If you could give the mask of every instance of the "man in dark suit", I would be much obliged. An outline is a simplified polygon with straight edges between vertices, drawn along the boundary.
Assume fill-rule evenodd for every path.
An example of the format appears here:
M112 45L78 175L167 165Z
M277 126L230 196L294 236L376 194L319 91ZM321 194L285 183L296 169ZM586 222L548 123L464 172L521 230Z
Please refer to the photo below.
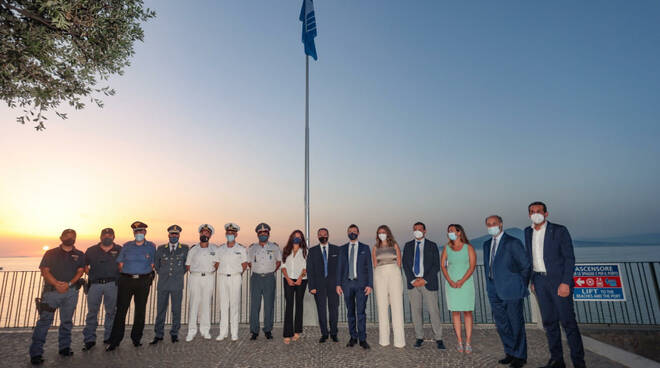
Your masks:
M501 216L493 215L486 218L486 225L492 238L483 242L483 250L487 292L497 330L503 345L506 356L498 362L502 364L510 364L510 367L517 368L522 367L526 364L527 354L527 347L523 309L524 298L529 294L528 289L531 267L529 258L521 241L503 232L503 222Z
M413 235L415 239L406 243L404 247L402 263L407 282L406 281L411 307L411 311L416 337L416 342L413 346L418 348L422 346L424 340L423 317L423 305L426 305L431 321L437 348L441 350L447 350L442 340L442 331L438 301L438 273L440 269L440 259L437 244L425 238L426 232L425 224L418 222L413 225Z
M560 324L564 329L571 353L571 357L574 367L578 368L585 367L583 344L575 316L572 296L574 284L573 279L575 260L571 237L566 227L546 221L548 214L546 205L542 202L534 202L528 206L528 212L533 225L525 229L525 239L528 255L532 261L533 268L532 277L532 289L535 293L540 308L542 319L548 342L551 357L545 368L566 367L563 358Z
M351 337L346 347L353 347L359 341L359 345L365 349L369 349L370 347L366 340L366 306L368 297L371 293L373 288L373 269L371 253L369 246L358 241L359 229L356 224L351 224L347 230L350 241L341 247L339 254L337 266L337 282L336 291L339 296L343 294L347 310L347 318L349 330Z
M337 278L337 267L339 252L339 247L328 242L329 238L329 231L325 228L320 228L317 233L319 241L319 245L310 248L307 260L307 272L308 286L310 293L314 295L321 334L320 343L327 341L329 333L334 342L338 342L337 329L339 298L336 292ZM330 327L328 330L328 314Z

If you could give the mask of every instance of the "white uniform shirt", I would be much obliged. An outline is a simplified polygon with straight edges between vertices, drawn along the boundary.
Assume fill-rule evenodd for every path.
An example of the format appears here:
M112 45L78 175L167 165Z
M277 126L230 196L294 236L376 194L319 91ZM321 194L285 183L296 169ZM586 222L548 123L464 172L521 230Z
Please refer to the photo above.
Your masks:
M546 231L547 223L546 221L538 231L532 226L533 233L532 236L532 249L533 267L533 271L538 272L546 272L543 255L544 255L544 239Z
M263 247L258 243L252 244L248 250L248 260L251 264L252 272L259 273L271 273L275 271L276 267L276 262L281 262L281 252L279 247L276 243L268 242Z
M293 250L289 255L286 260L282 266L282 269L286 269L288 277L296 281L302 273L303 270L306 269L306 261L301 248L294 254ZM302 279L307 279L306 274Z
M248 262L247 251L245 247L238 243L236 243L231 247L227 246L227 244L222 244L218 251L219 259L220 263L218 269L218 273L222 275L235 274L239 274L243 272L242 263Z
M190 266L190 272L211 273L215 271L214 263L219 262L218 253L218 246L214 244L210 244L205 248L203 248L197 243L191 247L188 253L185 264L186 266Z

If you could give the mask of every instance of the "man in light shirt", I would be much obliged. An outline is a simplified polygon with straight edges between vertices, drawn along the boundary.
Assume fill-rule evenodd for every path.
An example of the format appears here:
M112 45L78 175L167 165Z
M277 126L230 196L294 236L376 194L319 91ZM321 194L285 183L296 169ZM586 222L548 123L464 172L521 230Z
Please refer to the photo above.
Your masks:
M236 242L236 238L241 227L234 223L228 223L224 225L227 242L221 245L218 252L220 262L217 273L219 289L220 309L220 315L219 334L216 340L220 341L225 339L228 334L229 327L231 324L231 337L232 341L238 341L238 332L240 311L241 293L242 275L248 265L247 252L246 248L242 245Z
M199 316L199 327L201 335L206 339L210 339L211 304L212 300L215 274L219 264L218 254L218 246L214 244L209 243L211 237L214 233L214 228L208 224L199 225L200 242L192 246L188 252L185 265L190 273L188 281L189 299L189 312L188 333L186 338L186 342L192 341L197 333L197 324Z
M562 348L560 324L564 329L570 350L571 359L575 368L585 367L584 350L580 332L576 321L572 296L574 284L573 279L575 260L572 239L566 227L547 221L548 213L546 205L542 202L533 202L528 207L528 213L533 225L525 229L525 241L529 257L532 258L533 269L532 278L532 290L536 295L540 309L544 328L547 336L550 353L550 359L545 368L561 368L565 367Z
M250 291L251 300L250 313L250 323L251 335L250 340L256 340L259 333L260 323L259 318L262 301L263 300L264 311L263 330L267 339L273 339L272 332L274 317L274 309L276 282L275 273L281 265L282 258L279 246L275 243L269 241L271 227L265 223L261 223L255 228L258 238L258 242L251 245L248 249L248 264L251 268Z

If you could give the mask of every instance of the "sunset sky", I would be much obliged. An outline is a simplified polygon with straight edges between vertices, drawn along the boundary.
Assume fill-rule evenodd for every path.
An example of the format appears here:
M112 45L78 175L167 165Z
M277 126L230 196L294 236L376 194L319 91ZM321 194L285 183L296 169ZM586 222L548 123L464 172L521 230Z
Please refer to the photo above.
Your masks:
M373 242L377 225L389 224L400 242L408 240L413 221L426 221L431 239L444 241L448 223L462 223L471 238L485 234L483 217L494 212L503 215L506 227L524 227L529 223L525 206L535 199L549 204L550 219L567 225L576 238L592 238L659 232L660 202L660 102L660 5L657 1L611 2L492 2L316 0L318 60L310 65L311 183L311 227L328 226L333 244L346 242L346 225L360 224L363 241ZM0 106L0 172L0 256L39 255L43 245L56 246L62 228L77 229L80 249L94 243L103 227L114 227L121 243L132 237L129 225L137 219L149 224L148 240L165 241L167 226L176 223L185 228L181 239L193 243L198 224L207 222L219 229L230 220L242 226L239 242L255 242L254 226L263 221L273 226L273 239L282 243L293 229L304 227L304 56L298 18L301 0L193 1L146 1L158 16L145 25L145 43L138 43L131 67L110 81L118 95L105 98L105 107L71 111L64 122L51 113L44 133L14 122L19 112Z

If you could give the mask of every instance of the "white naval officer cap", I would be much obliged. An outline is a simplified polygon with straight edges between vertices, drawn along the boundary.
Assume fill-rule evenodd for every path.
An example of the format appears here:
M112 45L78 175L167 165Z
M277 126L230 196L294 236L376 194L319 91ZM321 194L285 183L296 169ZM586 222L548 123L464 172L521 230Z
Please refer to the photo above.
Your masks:
M232 222L225 224L224 227L225 231L236 231L236 232L240 231L240 226Z
M201 231L205 230L205 229L210 231L211 235L211 237L214 233L214 228L212 225L208 224L203 224L199 226L198 231L200 234L201 232Z

